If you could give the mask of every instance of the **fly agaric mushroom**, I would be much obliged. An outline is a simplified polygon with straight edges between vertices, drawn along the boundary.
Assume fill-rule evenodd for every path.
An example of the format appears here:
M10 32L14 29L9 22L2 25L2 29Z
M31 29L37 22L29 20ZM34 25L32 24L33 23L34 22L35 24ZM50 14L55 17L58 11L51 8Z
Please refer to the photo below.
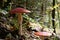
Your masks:
M37 37L38 36L43 40L47 37L49 37L53 34L52 33L46 32L36 32L34 33Z
M18 19L19 27L19 35L22 35L22 20L23 22L22 14L24 13L28 13L32 12L23 8L16 8L10 11L11 14L17 14L18 15Z

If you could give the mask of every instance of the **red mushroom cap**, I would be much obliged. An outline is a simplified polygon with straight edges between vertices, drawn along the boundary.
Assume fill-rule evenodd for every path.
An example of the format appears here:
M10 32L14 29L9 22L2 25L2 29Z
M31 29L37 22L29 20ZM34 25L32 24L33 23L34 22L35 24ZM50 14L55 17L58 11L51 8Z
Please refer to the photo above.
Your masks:
M38 36L46 36L47 37L53 35L51 33L47 32L35 32L34 34Z
M23 8L16 8L10 11L11 14L20 13L28 13L32 12Z

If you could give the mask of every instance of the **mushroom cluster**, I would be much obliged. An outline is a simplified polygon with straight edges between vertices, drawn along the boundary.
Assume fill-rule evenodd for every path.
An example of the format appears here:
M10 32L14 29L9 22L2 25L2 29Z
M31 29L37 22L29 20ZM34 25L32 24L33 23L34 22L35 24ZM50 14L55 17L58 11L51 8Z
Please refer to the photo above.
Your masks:
M52 34L48 32L37 32L33 33L37 36L38 36L43 40L47 37L50 37Z
M22 15L24 13L28 13L32 12L28 10L23 8L17 8L13 9L9 12L12 14L17 14L18 15L18 19L19 27L19 35L22 35L22 24L23 20Z

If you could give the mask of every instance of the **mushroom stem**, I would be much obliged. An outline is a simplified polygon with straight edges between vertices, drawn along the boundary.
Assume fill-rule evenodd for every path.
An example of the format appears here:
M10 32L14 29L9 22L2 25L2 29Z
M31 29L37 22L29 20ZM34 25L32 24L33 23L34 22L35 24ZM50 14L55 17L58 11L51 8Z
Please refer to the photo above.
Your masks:
M42 39L40 40L44 40L44 37L39 37Z
M23 22L22 14L20 13L19 12L18 17L19 29L19 35L22 35L22 20Z

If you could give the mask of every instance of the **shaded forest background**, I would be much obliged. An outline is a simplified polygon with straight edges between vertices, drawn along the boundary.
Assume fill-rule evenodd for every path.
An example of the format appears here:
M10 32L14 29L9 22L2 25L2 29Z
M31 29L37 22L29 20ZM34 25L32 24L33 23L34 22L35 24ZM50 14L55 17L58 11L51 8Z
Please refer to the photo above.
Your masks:
M60 35L60 31L59 33L60 27L60 0L0 0L0 21L2 20L1 18L6 17L8 21L3 20L4 21L6 22L4 23L10 25L10 21L13 25L14 23L14 28L17 29L18 29L17 15L13 15L9 14L9 11L15 8L19 8L19 7L27 9L31 11L31 13L25 14L23 14L23 24L22 24L24 29L25 27L26 29L27 23L28 22L38 23L37 22L42 26L40 27L48 28L55 29L56 32L54 32ZM13 16L13 18L10 17ZM1 15L1 13L2 13L2 14ZM4 15L3 16L3 14L4 14ZM37 23L37 25L38 25L38 24ZM12 28L12 30L13 30L13 29Z

